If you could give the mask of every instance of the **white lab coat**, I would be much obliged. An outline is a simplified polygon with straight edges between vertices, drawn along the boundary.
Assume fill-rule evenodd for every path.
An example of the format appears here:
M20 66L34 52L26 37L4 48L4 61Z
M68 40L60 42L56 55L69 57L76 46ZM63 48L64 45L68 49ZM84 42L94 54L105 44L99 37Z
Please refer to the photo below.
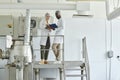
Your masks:
M57 23L58 28L56 28L55 36L53 44L54 43L63 43L63 37L59 36L56 35L64 35L65 23L63 19L61 18L60 18Z
M49 36L51 32L47 29L46 30L46 26L47 22L46 22L45 18L41 20L40 24L41 36L42 36L40 40L40 45L46 45L47 38L48 34ZM52 22L48 21L49 24L52 24L50 23Z

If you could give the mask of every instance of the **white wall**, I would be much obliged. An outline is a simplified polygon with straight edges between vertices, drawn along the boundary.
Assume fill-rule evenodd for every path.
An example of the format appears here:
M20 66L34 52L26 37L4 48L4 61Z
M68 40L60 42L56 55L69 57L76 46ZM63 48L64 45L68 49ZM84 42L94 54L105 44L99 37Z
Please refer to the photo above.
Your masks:
M65 52L65 58L71 60L71 59L75 60L79 60L81 47L80 48L81 44L81 40L85 35L87 38L87 44L89 57L90 63L90 69L91 80L106 80L106 66L105 49L105 20L103 19L68 19L70 20L66 20L66 35L65 42L66 40L65 45L66 43ZM70 55L72 56L67 56Z
M83 19L77 18L68 18L64 20L66 21L65 35L65 60L72 61L77 61L81 60L80 58L81 52L81 48L82 44L81 42L82 38L86 36L87 38L87 44L89 57L90 63L90 69L91 80L106 80L107 75L105 74L107 74L106 69L106 58L105 53L106 53L105 49L106 51L105 43L106 45L105 40L105 26L106 22L105 19L87 19L81 18ZM40 40L36 39L34 41L34 45L36 45L36 48L40 49L39 48L39 44L38 46L39 41ZM49 55L49 59L47 60L53 60L55 59L53 53L50 53ZM74 78L67 78L67 80L71 80L74 79ZM39 52L40 51L36 52L36 55L40 54L39 53ZM37 56L37 60L39 60L39 56ZM80 80L80 78L75 78L77 80ZM38 43L36 43L37 41Z
M111 59L107 58L107 51L111 50L110 47L111 41L112 41L112 49L114 53L114 57L112 58L111 65L112 63L111 72L111 80L119 80L120 78L119 74L120 74L119 70L120 65L120 61L116 58L119 54L120 57L119 43L120 45L119 41L120 37L119 36L120 31L119 30L120 20L114 20L112 23L112 34L111 33L111 31L110 22L106 21L106 19L87 19L81 18L83 19L77 18L66 18L65 21L66 21L65 38L65 60L69 60L71 61L80 60L81 46L81 40L85 35L87 38L87 45L89 57L90 63L90 70L91 80L109 80L109 75L110 67L109 62L110 64L110 60ZM50 53L49 56L49 60L54 60L54 56L53 53ZM80 80L80 78L67 78L67 80L74 80L72 79ZM111 37L111 34L112 36L112 40ZM36 53L39 54L39 52ZM35 42L36 44L36 39Z
M118 57L116 56L120 56L120 51L119 47L120 49L120 43L119 41L120 39L119 33L120 34L119 28L120 30L119 24L120 26L119 22L120 24L120 19L116 19L111 21L111 25L107 26L106 30L107 28L107 37L108 35L107 40L107 51L110 50L114 51L113 52L113 57L110 62L110 59L107 59L107 71L109 74L110 64L111 61L111 80L119 80L120 78L119 74L120 74L119 70L120 72L120 67L119 69L120 65L120 60L116 58ZM107 75L109 75L108 73Z

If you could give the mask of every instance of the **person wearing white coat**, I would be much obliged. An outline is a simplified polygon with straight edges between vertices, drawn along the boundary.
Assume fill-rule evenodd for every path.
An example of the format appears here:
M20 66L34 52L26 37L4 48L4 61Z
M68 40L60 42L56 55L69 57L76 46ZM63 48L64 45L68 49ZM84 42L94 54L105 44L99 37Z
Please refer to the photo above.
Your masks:
M64 20L63 20L61 16L60 11L56 11L55 13L57 20L58 18L57 27L59 28L56 28L55 36L54 41L52 47L54 53L56 58L56 63L60 62L60 55L61 51L60 48L63 43L64 30L65 26ZM63 35L63 36L62 37L62 35Z
M50 15L51 14L47 13L45 14L45 18L41 20L40 24L41 34L40 44L41 50L40 49L41 53L41 59L40 63L43 64L47 64L48 62L47 61L49 52L50 44L50 36L49 36L51 32L51 28L49 26L50 23L51 25L50 20Z

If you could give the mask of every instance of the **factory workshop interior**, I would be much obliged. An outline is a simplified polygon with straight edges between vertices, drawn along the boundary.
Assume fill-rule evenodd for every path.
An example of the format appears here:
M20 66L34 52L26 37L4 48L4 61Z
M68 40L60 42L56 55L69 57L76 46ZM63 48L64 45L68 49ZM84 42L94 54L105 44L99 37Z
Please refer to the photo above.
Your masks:
M0 80L120 80L120 52L119 47L120 49L120 35L119 37L120 31L120 1L118 0L0 0Z

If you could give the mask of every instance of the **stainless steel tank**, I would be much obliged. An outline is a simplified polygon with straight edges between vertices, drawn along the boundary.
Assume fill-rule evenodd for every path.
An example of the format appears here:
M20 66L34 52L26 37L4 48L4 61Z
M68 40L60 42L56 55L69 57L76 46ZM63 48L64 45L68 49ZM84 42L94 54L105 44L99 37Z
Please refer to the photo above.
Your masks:
M15 62L16 56L23 56L24 58L25 63L31 63L32 61L32 56L31 47L28 45L23 45L23 41L15 41L15 42L12 49L11 49L10 53L11 53L10 57L10 61L11 63Z

